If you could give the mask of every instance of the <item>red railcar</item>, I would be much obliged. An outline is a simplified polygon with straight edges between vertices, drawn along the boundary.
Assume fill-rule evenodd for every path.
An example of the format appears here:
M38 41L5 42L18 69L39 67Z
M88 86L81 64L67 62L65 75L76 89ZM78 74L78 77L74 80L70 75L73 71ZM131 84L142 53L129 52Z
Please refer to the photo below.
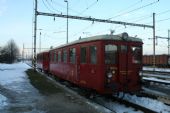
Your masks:
M129 37L127 33L123 33L122 35L103 35L86 38L81 39L71 43L55 48L49 51L50 60L49 67L49 72L54 75L62 79L67 80L77 85L103 94L107 94L115 92L119 92L123 91L125 92L130 91L128 92L140 90L140 81L139 72L142 67L142 40L138 38Z
M170 65L170 59L169 55L163 54L161 55L155 55L155 65L159 67L169 67ZM146 66L152 66L153 64L153 55L143 55L143 65Z
M49 51L44 51L46 52L42 52L38 54L37 55L37 68L41 70L41 71L48 72L49 70Z

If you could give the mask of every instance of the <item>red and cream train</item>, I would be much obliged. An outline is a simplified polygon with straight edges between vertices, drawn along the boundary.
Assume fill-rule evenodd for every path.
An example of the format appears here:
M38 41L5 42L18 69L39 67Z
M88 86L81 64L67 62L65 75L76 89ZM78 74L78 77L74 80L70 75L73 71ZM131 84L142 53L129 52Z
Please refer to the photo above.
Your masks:
M111 94L117 92L131 92L140 90L141 86L139 72L142 68L142 45L143 43L141 39L128 36L127 32L120 35L102 35L85 38L78 40L68 44L63 45L45 52L42 52L37 55L37 68L47 72L56 76L59 78L69 81L72 83L84 88L95 91L102 94Z

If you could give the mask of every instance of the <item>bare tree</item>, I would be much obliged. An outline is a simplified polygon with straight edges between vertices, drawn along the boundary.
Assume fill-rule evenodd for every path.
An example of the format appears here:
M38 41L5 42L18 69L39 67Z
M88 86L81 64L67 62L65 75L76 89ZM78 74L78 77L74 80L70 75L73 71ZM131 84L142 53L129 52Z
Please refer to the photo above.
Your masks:
M12 38L7 44L6 46L1 49L1 53L0 58L1 59L0 62L11 63L12 63L16 60L19 55L19 50L16 44Z

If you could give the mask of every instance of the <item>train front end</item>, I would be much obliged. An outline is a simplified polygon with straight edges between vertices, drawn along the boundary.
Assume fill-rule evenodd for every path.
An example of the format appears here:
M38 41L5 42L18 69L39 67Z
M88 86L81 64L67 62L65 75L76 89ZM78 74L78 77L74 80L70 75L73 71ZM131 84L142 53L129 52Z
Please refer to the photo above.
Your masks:
M104 52L103 59L104 57L104 69L105 81L104 81L106 90L107 89L112 90L112 92L132 92L139 91L141 88L141 84L140 79L139 72L142 68L142 44L143 44L141 39L137 38L130 37L126 34L124 34L128 36L119 36L115 37L111 36L112 40L105 41L103 44Z

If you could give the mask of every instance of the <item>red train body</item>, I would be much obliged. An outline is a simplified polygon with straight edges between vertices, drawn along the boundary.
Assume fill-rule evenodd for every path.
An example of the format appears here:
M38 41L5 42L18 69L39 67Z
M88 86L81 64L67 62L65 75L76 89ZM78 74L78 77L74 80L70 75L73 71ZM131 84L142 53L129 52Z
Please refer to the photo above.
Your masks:
M170 67L170 56L165 54L161 54L163 55L155 55L155 65L159 67ZM146 66L152 66L153 64L153 55L143 55L143 65Z
M42 72L42 70L46 72L50 71L49 70L49 51L45 51L47 52L44 52L37 54L37 68L41 70Z
M124 33L123 36L117 35L103 35L92 37L81 39L72 43L61 46L53 49L49 51L49 58L50 56L49 65L49 72L54 75L60 78L71 82L81 87L89 89L97 92L103 94L110 94L116 92L130 92L140 90L140 81L139 72L142 68L142 40L137 38L128 37L127 33ZM36 57L39 59L39 55ZM42 68L44 71L43 67Z

